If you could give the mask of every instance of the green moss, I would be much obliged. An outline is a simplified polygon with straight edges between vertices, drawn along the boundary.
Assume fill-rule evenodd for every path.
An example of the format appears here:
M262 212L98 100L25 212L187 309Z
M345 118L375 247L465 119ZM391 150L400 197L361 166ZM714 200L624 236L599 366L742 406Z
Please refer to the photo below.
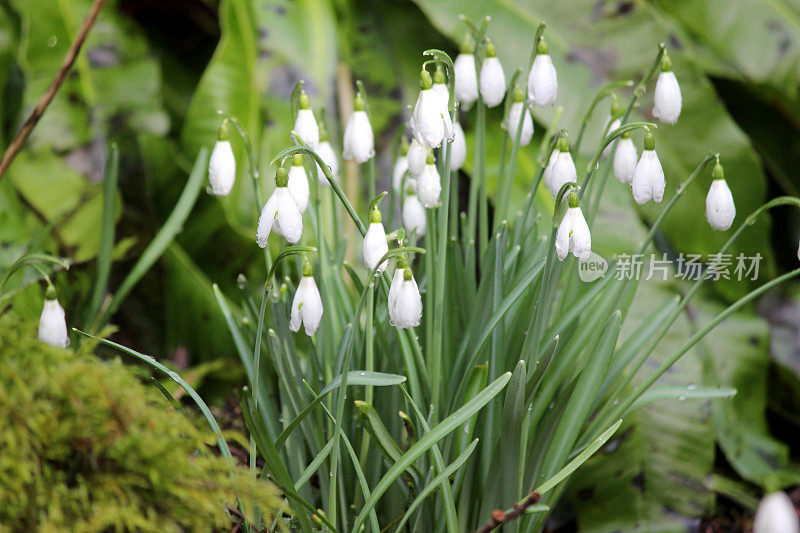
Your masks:
M208 445L216 440L211 435L201 432L185 414L175 410L155 387L146 387L120 361L102 362L83 349L78 351L56 349L36 341L36 326L8 314L0 318L0 531L150 531L207 531L231 526L231 519L225 514L225 504L234 507L238 497L249 511L257 505L266 514L280 503L275 487L254 479L249 472L211 453Z

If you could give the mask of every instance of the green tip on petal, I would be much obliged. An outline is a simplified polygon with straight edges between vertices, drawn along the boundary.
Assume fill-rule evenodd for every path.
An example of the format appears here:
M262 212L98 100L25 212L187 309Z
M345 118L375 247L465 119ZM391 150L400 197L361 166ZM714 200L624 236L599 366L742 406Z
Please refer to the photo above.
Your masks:
M430 150L429 149L426 160L426 164L431 165L435 163L435 159L432 151Z
M717 161L712 171L712 178L715 180L720 179L724 179L724 171L723 167L719 161Z
M404 279L405 281L409 281L413 279L413 274L410 268L405 268L404 273Z
M644 149L647 150L654 150L655 148L655 139L654 135L650 132L646 132L648 133L645 135L644 144Z
M218 129L218 141L228 141L230 136L230 128L229 121L226 117L221 123Z
M485 49L487 58L494 57L497 55L496 48L492 41L488 39L487 38L487 43Z
M299 104L301 110L310 109L310 101L307 95L304 90L301 90L301 92L299 98Z
M382 221L382 216L380 210L376 207L375 206L370 213L369 220L371 224L374 223L381 223Z
M437 84L444 84L445 82L445 77L444 72L441 66L442 65L437 64L437 66L433 76L433 82Z
M360 93L358 93L355 98L354 101L354 111L365 111L365 104L363 99Z
M629 139L630 137L630 132L626 131L621 136L622 139Z
M524 101L525 93L525 92L522 87L518 86L516 86L513 92L512 98L514 103L520 103Z
M288 183L288 173L286 169L282 166L276 171L275 180L276 187L287 187Z
M473 54L475 49L475 42L471 34L467 32L460 46L460 52L467 54Z
M303 277L312 277L313 275L313 270L311 264L308 259L307 257L304 257L302 272Z
M302 166L303 164L303 157L302 155L298 153L293 155L292 162L293 166Z
M571 191L568 196L568 204L570 208L575 208L579 207L579 199L577 195L574 191Z
M406 156L408 152L409 148L409 143L406 137L404 135L401 139L400 150L400 152L402 156Z
M536 51L537 55L545 55L549 54L549 47L544 37L545 36L540 36L537 45L537 49Z
M45 297L47 300L56 300L57 298L57 293L56 289L52 286L48 286L46 290Z
M424 68L420 71L419 80L419 85L422 90L426 90L431 89L432 85L432 79L430 74Z
M660 67L662 72L667 72L672 71L672 65L671 60L667 54L666 55L666 51L664 55L662 58Z

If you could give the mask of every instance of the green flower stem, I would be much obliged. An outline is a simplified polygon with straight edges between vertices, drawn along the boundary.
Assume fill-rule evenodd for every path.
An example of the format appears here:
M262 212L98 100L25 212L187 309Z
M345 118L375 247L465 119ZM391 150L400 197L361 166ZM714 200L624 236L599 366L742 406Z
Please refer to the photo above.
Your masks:
M581 143L588 123L597 105L604 99L612 94L614 89L622 87L633 87L634 83L632 80L627 80L623 81L612 82L603 87L596 95L583 117L577 138L572 148L577 156L578 156Z
M563 130L560 130L550 137L549 145L546 151L542 155L539 162L540 164L532 184L531 192L529 193L522 211L522 218L515 224L515 228L527 228L530 224L530 217L534 210L535 199L538 188L543 178L544 171L546 170L547 164L555 149L559 139L567 133ZM522 233L517 233L518 237L522 237ZM519 244L519 239L515 239L515 243ZM542 149L546 143L543 139ZM561 115L558 111L556 115Z
M258 408L258 404L260 380L260 365L263 329L264 325L266 309L269 293L265 286L262 292L262 300L260 306L256 334L253 365L254 373L253 391L252 395L254 408L255 413L259 413ZM256 447L253 435L250 435L250 445L251 449L250 456L250 469L255 473L256 469L255 452Z
M37 253L34 253L25 255L17 260L8 270L0 283L0 299L1 299L6 285L11 276L18 270L27 265L34 265L40 263L51 263L62 267L65 269L69 269L69 263L66 261L50 255Z
M426 254L424 259L425 263L426 289L424 295L424 307L426 316L429 312L431 314L424 319L425 337L425 353L428 361L427 372L434 396L437 394L433 390L437 388L433 379L435 372L434 368L435 364L434 359L434 318L436 311L434 305L434 294L438 281L435 277L434 268L434 259L435 251L434 247L435 233L435 214L433 209L425 209L426 221L426 230L424 238L425 248L431 252Z

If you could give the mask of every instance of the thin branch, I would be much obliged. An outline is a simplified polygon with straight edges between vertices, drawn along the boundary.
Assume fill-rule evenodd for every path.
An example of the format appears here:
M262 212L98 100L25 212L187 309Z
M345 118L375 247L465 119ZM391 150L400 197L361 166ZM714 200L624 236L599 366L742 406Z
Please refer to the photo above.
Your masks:
M525 513L526 510L538 502L540 498L540 494L532 491L522 503L514 503L513 510L508 512L498 509L492 511L490 519L474 533L488 533L493 530L502 525L510 522Z
M74 63L89 32L93 26L106 0L94 0L92 5L81 27L65 57L54 79L33 110L31 114L15 137L11 142L0 160L0 181L10 165L22 147L32 131L59 90Z

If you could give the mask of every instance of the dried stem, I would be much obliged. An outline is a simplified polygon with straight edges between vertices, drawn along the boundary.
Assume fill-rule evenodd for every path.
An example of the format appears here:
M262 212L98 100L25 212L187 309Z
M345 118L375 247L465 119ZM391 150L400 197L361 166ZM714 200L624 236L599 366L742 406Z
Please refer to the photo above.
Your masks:
M508 512L498 509L492 511L490 519L474 533L487 533L502 525L510 522L522 515L530 507L537 503L541 495L536 492L531 492L525 500L521 503L514 503L513 510Z

